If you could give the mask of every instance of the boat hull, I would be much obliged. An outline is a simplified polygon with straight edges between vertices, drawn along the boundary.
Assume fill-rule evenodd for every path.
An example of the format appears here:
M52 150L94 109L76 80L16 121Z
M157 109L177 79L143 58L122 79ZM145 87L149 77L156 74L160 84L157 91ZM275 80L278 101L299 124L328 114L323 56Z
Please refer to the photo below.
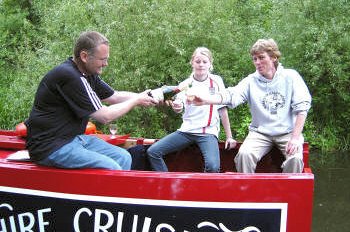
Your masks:
M126 231L139 232L157 231L161 232L170 231L192 232L197 231L311 231L312 207L314 183L314 176L307 164L303 173L297 174L267 173L241 174L223 168L222 173L207 173L173 170L167 173L140 170L124 171L94 170L69 170L44 167L40 167L30 162L16 162L5 160L7 156L18 149L3 148L0 152L0 228L4 231L56 231ZM195 147L172 155L167 161L170 167L174 166L173 159L179 161L181 157L186 156L195 157L198 152ZM231 159L235 152L228 154L222 151L222 160ZM183 170L192 170L191 165L184 165ZM136 139L136 144L144 143L144 139ZM265 170L263 164L260 170Z

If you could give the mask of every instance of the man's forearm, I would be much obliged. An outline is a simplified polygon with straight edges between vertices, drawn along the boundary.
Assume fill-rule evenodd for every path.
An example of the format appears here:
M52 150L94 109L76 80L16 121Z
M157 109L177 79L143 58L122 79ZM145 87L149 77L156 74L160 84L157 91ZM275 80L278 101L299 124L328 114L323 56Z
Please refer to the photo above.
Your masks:
M296 119L292 134L292 138L300 139L299 138L303 130L306 119L306 117L307 115L303 113L298 113L296 117Z

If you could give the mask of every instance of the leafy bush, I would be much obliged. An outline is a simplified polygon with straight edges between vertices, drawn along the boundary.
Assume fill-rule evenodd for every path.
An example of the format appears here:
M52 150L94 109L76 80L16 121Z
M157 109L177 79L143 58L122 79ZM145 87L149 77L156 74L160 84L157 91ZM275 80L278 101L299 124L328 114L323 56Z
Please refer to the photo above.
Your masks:
M280 14L279 18L278 27L275 28L276 32L282 30L283 34L279 33L278 40L283 41L282 51L288 56L288 65L296 68L304 77L312 93L313 99L313 106L308 119L308 123L314 124L305 128L314 128L311 130L305 130L307 137L312 144L327 149L336 148L349 149L349 133L346 131L350 124L350 98L349 94L350 84L349 74L350 68L350 22L346 16L350 9L348 1L344 0L331 1L323 0L313 0L311 1L293 1L286 8L284 3L280 1L282 11L276 12Z
M161 1L145 1L137 0L127 1L91 0L63 1L43 0L1 0L0 5L0 19L2 23L0 27L0 70L4 74L0 80L1 100L0 110L1 114L0 124L3 129L9 129L28 116L38 83L46 72L72 54L73 41L84 30L97 30L109 37L111 46L109 64L102 77L117 90L127 90L139 92L149 88L156 88L164 84L173 85L185 79L191 72L189 61L194 49L199 46L205 46L212 50L214 57L214 73L221 75L227 86L232 86L254 70L249 53L250 46L259 38L273 38L279 43L284 66L294 68L302 74L313 95L313 107L309 115L305 129L305 136L312 146L327 149L348 148L350 138L346 130L349 126L350 116L349 107L349 83L350 51L349 30L350 24L346 17L349 7L346 0L315 0L299 1L255 0L249 1L239 0L217 1L206 0L196 1L177 0ZM166 107L137 108L118 120L119 132L144 137L161 137L177 129L181 122L181 118ZM241 106L229 112L232 128L238 139L244 139L251 118L247 106ZM101 129L107 131L105 127L99 125ZM223 131L219 138L224 139Z

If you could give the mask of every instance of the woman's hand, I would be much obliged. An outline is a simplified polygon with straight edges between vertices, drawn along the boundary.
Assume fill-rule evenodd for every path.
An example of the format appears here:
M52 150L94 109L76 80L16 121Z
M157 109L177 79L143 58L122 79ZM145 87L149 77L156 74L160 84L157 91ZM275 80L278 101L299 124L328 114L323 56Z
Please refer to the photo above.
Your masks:
M183 111L184 105L182 101L180 99L176 98L175 100L167 100L166 103L167 105L171 106L173 110L177 113L181 113Z
M229 150L235 148L237 144L237 141L231 137L230 137L226 139L225 145L225 149Z

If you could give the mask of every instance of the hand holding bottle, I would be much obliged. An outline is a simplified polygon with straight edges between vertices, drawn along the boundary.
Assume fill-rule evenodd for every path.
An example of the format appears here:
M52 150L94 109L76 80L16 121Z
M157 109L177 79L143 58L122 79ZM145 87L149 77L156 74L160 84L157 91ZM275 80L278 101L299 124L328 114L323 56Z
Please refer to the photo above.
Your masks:
M159 104L159 100L151 97L149 93L151 92L150 90L146 90L142 92L137 94L136 97L137 105L148 106L153 106Z
M170 100L175 94L179 92L177 86L167 86L165 85L159 88L155 89L154 89L149 92L149 96L150 96L157 100L161 102L163 101Z

